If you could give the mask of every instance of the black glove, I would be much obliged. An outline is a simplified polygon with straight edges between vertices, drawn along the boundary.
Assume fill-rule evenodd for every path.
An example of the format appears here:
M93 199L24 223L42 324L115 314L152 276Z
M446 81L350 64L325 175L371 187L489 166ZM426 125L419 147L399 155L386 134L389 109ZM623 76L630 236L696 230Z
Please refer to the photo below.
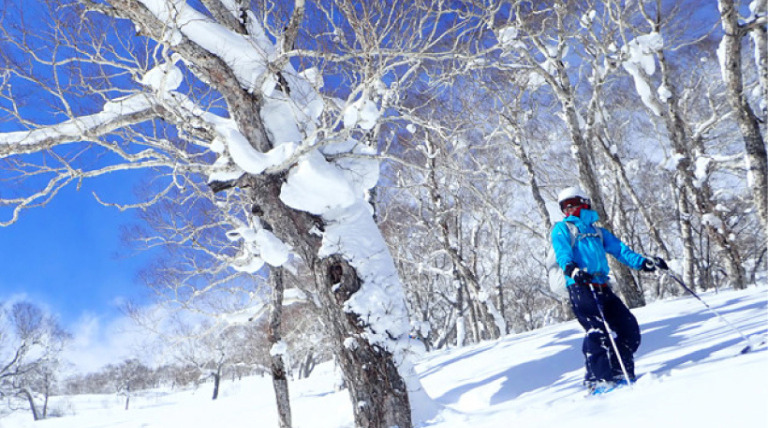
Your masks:
M656 256L652 257L645 258L642 264L641 269L642 271L651 272L655 271L657 268L665 270L668 270L669 268L666 262L661 258Z
M590 283L592 279L592 275L585 271L577 267L576 263L570 262L565 267L564 271L566 276L570 276L576 283L576 284L584 286Z

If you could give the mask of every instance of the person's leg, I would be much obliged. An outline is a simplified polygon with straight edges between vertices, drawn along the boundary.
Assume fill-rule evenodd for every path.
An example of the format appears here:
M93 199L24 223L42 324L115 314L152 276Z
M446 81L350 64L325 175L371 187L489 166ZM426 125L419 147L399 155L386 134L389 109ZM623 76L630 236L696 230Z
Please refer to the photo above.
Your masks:
M603 301L603 310L607 321L611 329L615 334L615 341L620 355L631 381L635 379L634 362L634 354L637 350L641 342L641 337L639 325L635 317L626 306L612 291L608 290L605 294ZM613 377L622 380L624 376L619 363L614 352L610 352Z
M595 299L589 287L575 285L568 288L574 314L586 333L583 343L582 349L585 359L586 372L585 379L587 383L612 379L612 374L610 343ZM597 298L603 298L601 293Z

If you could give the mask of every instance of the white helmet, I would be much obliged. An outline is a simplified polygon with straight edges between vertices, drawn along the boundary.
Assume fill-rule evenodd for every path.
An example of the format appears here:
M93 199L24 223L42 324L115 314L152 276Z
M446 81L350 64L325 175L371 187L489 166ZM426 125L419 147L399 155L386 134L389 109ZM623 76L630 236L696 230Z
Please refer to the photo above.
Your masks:
M590 199L586 192L585 192L578 186L573 186L562 190L558 195L558 202L562 211L564 209L570 205L580 205L582 204L591 205Z

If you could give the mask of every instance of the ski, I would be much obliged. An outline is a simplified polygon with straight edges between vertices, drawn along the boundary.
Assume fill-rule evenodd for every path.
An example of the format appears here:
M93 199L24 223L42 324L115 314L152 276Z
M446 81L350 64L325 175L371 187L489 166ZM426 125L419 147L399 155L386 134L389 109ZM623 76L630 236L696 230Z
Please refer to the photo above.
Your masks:
M588 396L601 396L619 389L629 386L624 380L620 382L604 382L597 385L592 389L590 389Z
M631 383L627 383L626 379L621 379L617 381L604 381L588 387L588 391L586 397L599 396L612 392L618 389L622 389L627 387L631 387L631 385L635 384L642 375L638 375Z

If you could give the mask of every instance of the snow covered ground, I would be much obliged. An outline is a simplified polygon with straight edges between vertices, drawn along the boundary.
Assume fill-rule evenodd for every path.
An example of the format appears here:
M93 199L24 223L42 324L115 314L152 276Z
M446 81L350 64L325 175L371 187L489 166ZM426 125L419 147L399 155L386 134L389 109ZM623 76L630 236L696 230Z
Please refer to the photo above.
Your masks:
M745 354L738 353L746 344L738 335L694 298L686 296L653 304L634 311L642 327L643 343L637 355L637 372L641 377L632 389L625 388L603 396L586 398L580 383L583 373L580 350L582 331L574 321L469 347L431 353L417 362L417 370L428 393L443 409L437 418L419 425L428 428L501 427L667 427L694 426L698 428L747 427L768 428L768 351L764 347ZM277 427L270 379L257 377L238 382L224 381L219 401L210 401L211 387L205 384L195 391L161 392L132 399L130 410L124 410L124 399L113 396L89 396L55 397L50 406L65 416L33 423L29 412L18 412L0 420L0 428L150 428ZM294 427L331 428L352 426L351 408L346 391L334 391L335 375L332 365L323 364L309 378L291 383ZM745 290L702 293L703 299L747 335L768 333L768 286L763 285Z

